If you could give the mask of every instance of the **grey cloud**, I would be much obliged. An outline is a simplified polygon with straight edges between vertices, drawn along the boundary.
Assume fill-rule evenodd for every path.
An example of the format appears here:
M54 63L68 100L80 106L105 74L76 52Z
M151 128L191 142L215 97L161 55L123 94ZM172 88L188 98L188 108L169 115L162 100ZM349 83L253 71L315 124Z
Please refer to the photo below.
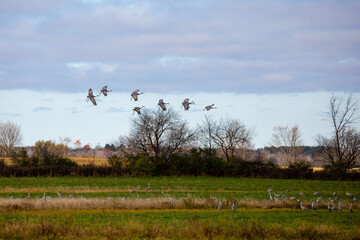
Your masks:
M359 91L360 60L360 23L358 19L359 1L336 2L308 1L239 1L231 0L219 2L213 1L126 1L60 1L51 1L37 0L31 3L16 0L4 3L0 12L7 14L0 23L0 55L0 83L3 89L25 88L30 89L47 89L68 92L86 91L90 87L105 82L118 92L131 90L140 86L148 91L159 92L195 91L222 92L273 92L335 90L341 91L346 90Z

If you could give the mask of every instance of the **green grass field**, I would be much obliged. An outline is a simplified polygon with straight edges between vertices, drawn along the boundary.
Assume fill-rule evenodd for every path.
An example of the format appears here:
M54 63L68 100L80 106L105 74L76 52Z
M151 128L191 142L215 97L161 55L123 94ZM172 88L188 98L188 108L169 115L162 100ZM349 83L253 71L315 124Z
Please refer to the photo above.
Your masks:
M360 239L360 217L359 204L344 194L348 191L360 198L360 182L263 179L197 177L103 177L93 178L71 177L49 178L0 178L0 239L133 239L143 238L172 239L333 239ZM312 199L317 199L312 193L319 191L324 200L319 210L301 211L296 201L280 201L276 203L271 202L267 191L270 187L276 193L284 194L286 189L290 189L289 196L296 196L308 206ZM333 198L333 191L337 191L346 210L330 212L326 209L329 196ZM78 194L75 199L58 199L57 190L66 196L72 193ZM210 196L222 199L224 207L221 211L217 210L217 201L211 202ZM235 212L231 211L231 199L236 200L237 208ZM29 191L32 195L32 200L23 200ZM136 189L139 184L141 188L134 194L130 194L130 189ZM354 212L350 213L347 206L353 202ZM44 192L53 199L41 200ZM151 182L150 191L143 190ZM305 197L298 196L298 192L305 192ZM155 194L151 190L157 189L160 193ZM168 200L168 193L175 199ZM161 190L165 190L165 195L161 194ZM124 201L119 197L127 197ZM151 206L151 201L157 202ZM61 203L61 207L55 207Z

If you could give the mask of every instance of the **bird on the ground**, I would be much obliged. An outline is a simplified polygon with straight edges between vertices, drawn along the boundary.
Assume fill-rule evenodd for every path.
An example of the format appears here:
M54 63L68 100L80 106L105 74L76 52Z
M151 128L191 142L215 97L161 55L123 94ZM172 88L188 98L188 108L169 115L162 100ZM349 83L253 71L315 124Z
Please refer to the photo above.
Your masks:
M60 198L62 198L63 197L61 193L60 194L58 190L57 193Z
M232 204L232 210L234 213L236 209L235 205L235 201L233 199Z
M24 198L27 199L31 199L30 193L28 193L28 195Z
M343 209L343 207L340 201L339 204L339 210L342 211Z
M221 200L220 198L218 206L218 210L221 210L222 209L222 205Z
M338 209L334 206L331 206L329 201L328 203L328 210L332 212L333 211Z
M354 201L358 201L358 197L357 199L355 196L351 199Z
M349 212L352 213L353 212L352 203L351 203L349 208Z
M338 196L336 196L335 199L335 201L338 201L340 197Z
M47 199L51 199L51 197L50 196L46 196L46 194L45 192L42 198L42 199L46 200Z
M153 190L152 192L156 194L160 193L157 191L159 190Z
M290 189L286 189L285 192L290 192L291 190Z
M138 100L138 95L144 94L142 93L144 92L138 92L141 90L138 89L136 90L134 90L131 94L131 98L132 96L131 101L133 98L135 102L136 101Z
M297 199L296 198L295 196L292 196L288 199L293 200Z
M337 192L333 192L333 195L336 196L337 194Z
M297 193L302 196L304 196L306 195L302 192Z
M190 104L196 104L192 101L193 102L189 102L189 98L185 98L183 102L182 103L183 106L185 110L188 110L190 108Z
M89 100L94 104L92 105L97 105L95 98L96 97L98 97L98 95L94 96L93 93L92 89L91 88L88 90L88 94L87 99L88 97L87 101Z
M273 191L273 189L269 189L267 190L269 193Z
M314 211L315 210L317 209L315 204L313 200L311 206L311 207Z
M321 194L318 192L313 192L314 197L315 196L319 196Z
M136 190L130 190L130 194L132 194L136 192Z
M301 200L300 202L300 206L301 210L306 211L309 209L303 206Z
M160 99L158 103L159 106L165 111L166 110L166 106L165 105L170 103L166 103L162 100L164 99Z
M352 198L353 197L354 197L352 193L349 193L347 190L346 195Z
M76 196L76 194L69 194L68 198L75 198Z
M318 197L316 200L317 204L318 203L323 199L322 197Z
M274 198L271 194L271 192L269 192L271 202L272 201L274 200Z
M138 113L138 115L141 115L141 109L145 107L146 106L141 106L143 107L134 107L133 110L133 115L135 112Z
M100 94L99 95L102 93L104 96L108 96L107 95L108 92L112 92L112 90L107 90L107 86L104 86L101 90Z
M214 107L214 104L212 104L207 106L202 110L207 110L208 111L212 109L216 109L216 107Z
M150 188L150 183L148 183L148 185L145 189L145 190L149 190Z

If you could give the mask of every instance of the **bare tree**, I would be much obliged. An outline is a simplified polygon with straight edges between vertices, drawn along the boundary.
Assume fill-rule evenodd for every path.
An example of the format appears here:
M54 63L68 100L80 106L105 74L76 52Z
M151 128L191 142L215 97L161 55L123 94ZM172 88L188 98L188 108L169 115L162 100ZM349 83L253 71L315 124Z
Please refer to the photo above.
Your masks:
M223 119L218 122L213 130L212 134L213 140L217 146L221 149L225 156L227 161L229 161L231 157L235 156L237 150L246 149L250 147L254 135L254 131L245 127L240 121L231 119Z
M272 140L271 145L278 148L281 152L278 155L282 162L282 164L288 165L296 162L301 159L301 154L303 150L303 143L301 139L301 133L298 126L294 125L293 127L283 126L275 126L273 129Z
M11 156L14 150L15 146L20 145L22 141L21 127L18 125L9 121L4 123L0 122L0 154L9 157Z
M128 155L133 155L140 152L146 155L149 160L155 163L161 160L162 161L168 162L174 154L180 151L192 141L194 137L194 133L189 130L186 121L181 120L180 115L178 114L170 108L166 112L158 108L155 110L150 110L146 111L132 119L130 134L126 137L122 137L120 144L120 148L122 152Z
M214 120L212 116L205 115L205 121L201 122L203 123L197 126L197 139L201 145L205 148L212 149L215 147L214 136L214 129L216 129L217 125L216 121Z
M330 122L333 128L332 137L319 136L317 139L318 144L323 148L323 157L327 165L331 167L342 174L346 174L347 171L353 167L357 166L360 155L360 133L355 130L354 125L359 119L359 106L357 101L353 97L351 93L345 98L338 98L333 95L330 99L329 104L329 111L326 115L326 119Z

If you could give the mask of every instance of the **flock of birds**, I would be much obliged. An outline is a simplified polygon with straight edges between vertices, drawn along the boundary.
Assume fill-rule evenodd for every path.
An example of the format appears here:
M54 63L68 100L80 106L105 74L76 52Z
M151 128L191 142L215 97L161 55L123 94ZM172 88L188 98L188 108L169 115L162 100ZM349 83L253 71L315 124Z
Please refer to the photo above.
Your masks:
M112 92L112 90L108 90L106 85L101 89L99 94L95 96L91 87L88 91L87 101L89 100L94 104L92 105L97 105L95 98L100 96L102 94L107 97L108 93L108 92ZM138 89L136 90L132 91L130 100L138 101L139 97L138 96L143 94L145 94ZM182 104L185 110L189 110L191 104L195 104L193 100L190 102L189 98L185 98ZM158 103L159 107L161 107L162 110L166 111L166 104L170 104L169 103L165 103L163 99L160 99ZM141 109L145 107L146 106L141 106L143 107L134 107L133 110L133 115L136 111L136 113L141 114ZM206 110L208 111L212 109L216 109L216 107L214 107L214 104L212 104L207 106L202 110Z
M334 198L329 197L328 200L328 210L331 212L337 210L341 211L344 209L337 192L333 192ZM272 201L276 201L285 200L288 198L288 194L291 190L290 189L286 189L284 194L277 194L273 193L274 189L268 189L268 192L270 196L270 200ZM317 210L316 203L320 203L323 199L324 198L320 196L320 192L313 192L313 196L318 198L315 199L317 200L312 200L311 207L312 210ZM304 206L303 206L300 198L301 197L297 198L294 196L292 196L288 199L297 201L300 205L300 209L307 212L308 208ZM352 193L346 192L346 196L348 196L353 202L357 202L358 198L353 195ZM349 210L351 214L353 210L352 203L350 203ZM298 195L303 197L306 195L302 192L299 192ZM334 206L337 201L338 203L338 208Z
M306 211L309 209L307 207L303 206L302 202L300 198L306 195L302 192L298 192L299 198L292 196L288 198L288 193L292 190L286 189L284 194L276 194L273 189L267 189L270 196L270 201L284 201L288 199L290 200L294 200L298 202L301 210ZM342 211L344 209L337 192L333 192L334 198L329 197L328 208L329 211L332 212L337 210ZM320 196L320 192L313 192L313 196L317 197L316 200L312 200L311 207L312 211L317 209L316 203L320 203L324 198ZM222 210L223 207L221 198L219 199L210 195L210 199L214 201L214 202L218 202L218 210ZM348 196L353 202L357 202L358 198L353 195L352 193L346 192L346 196ZM139 184L136 189L130 189L130 194L134 194L142 189ZM232 200L232 204L231 208L233 212L236 210L235 200ZM50 199L53 197L47 196L45 192L41 199L45 200ZM144 191L149 191L151 187L150 182L147 187L145 187ZM353 206L350 202L349 211L351 214L353 211ZM76 194L71 194L66 197L69 198L76 198ZM158 190L152 190L153 194L158 194L161 192ZM64 197L58 190L57 193L60 199ZM168 193L168 197L171 202L174 198ZM31 199L30 192L24 199ZM166 192L162 189L161 193L163 196ZM338 202L338 208L334 206L335 202ZM120 199L127 200L123 195ZM189 192L187 197L191 197ZM138 194L137 196L138 200L140 198ZM82 195L79 197L82 198Z

